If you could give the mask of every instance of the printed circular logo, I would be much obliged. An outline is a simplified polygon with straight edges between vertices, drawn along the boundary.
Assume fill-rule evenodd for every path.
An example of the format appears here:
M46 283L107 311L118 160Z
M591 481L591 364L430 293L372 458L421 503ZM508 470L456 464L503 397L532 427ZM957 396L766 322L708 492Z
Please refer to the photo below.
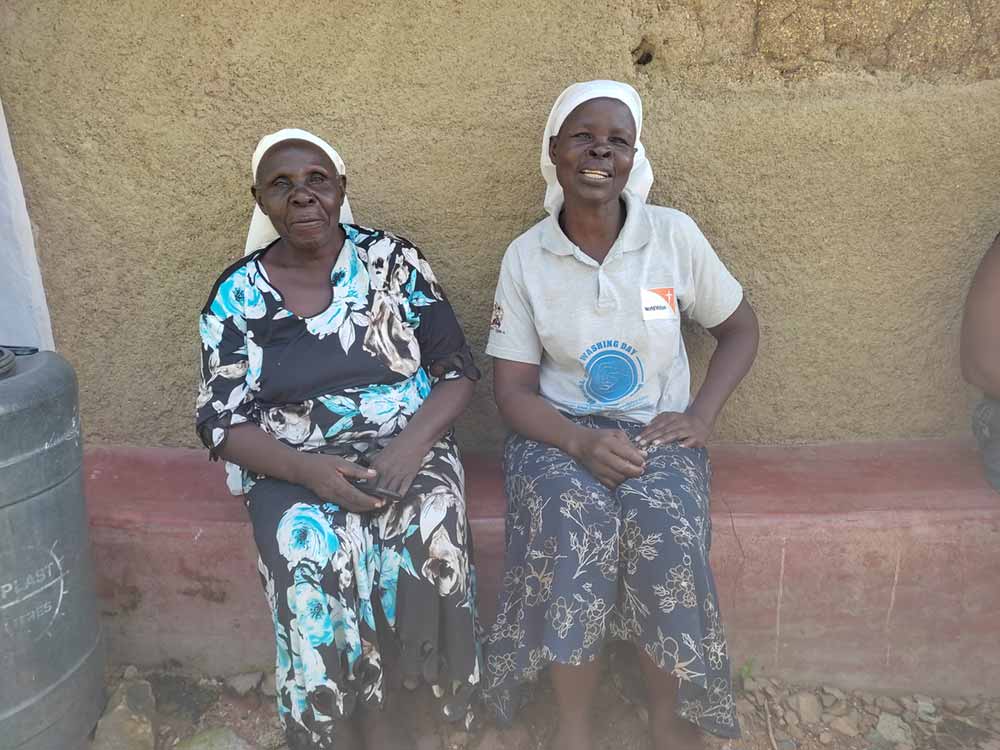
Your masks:
M603 403L610 403L618 401L634 393L641 385L644 379L643 367L634 347L616 340L609 340L596 344L585 351L581 358L585 365L586 378L581 387L589 400Z
M50 549L28 546L15 550L0 550L0 654L21 652L29 648L48 634L60 612L66 593L64 559L57 554L55 544Z

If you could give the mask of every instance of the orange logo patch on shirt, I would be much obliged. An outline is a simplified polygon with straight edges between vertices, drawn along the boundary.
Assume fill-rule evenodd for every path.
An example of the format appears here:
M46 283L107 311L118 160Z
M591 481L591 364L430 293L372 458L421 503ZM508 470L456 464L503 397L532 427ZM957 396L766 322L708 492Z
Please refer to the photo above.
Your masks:
M676 318L678 314L676 297L673 287L661 287L641 290L641 301L644 320Z

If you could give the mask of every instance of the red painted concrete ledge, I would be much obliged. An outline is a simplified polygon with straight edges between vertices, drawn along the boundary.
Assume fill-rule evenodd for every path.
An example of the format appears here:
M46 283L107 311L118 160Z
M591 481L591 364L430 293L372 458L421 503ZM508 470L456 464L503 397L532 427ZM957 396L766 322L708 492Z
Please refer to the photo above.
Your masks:
M735 668L752 658L755 671L852 687L916 690L955 695L995 690L1000 655L1000 497L985 483L976 453L967 441L934 440L800 447L717 446L713 450L713 559ZM142 665L173 663L221 675L265 667L273 662L271 623L256 573L256 556L243 503L226 492L220 465L209 463L201 450L102 447L88 450L85 459L86 486L101 603L112 659ZM479 571L481 611L487 624L493 612L502 559L504 502L499 464L487 456L466 457L470 514Z

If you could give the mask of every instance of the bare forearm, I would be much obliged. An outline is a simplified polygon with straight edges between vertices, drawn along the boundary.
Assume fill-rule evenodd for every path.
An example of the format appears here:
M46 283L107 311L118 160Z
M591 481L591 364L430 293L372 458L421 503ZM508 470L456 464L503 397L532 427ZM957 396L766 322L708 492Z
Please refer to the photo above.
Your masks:
M217 452L222 458L256 474L260 474L297 484L303 484L303 454L269 435L254 424L246 423L231 428L223 445Z
M750 369L756 355L759 336L757 318L745 300L731 319L713 331L717 339L717 346L711 358L703 384L688 410L710 425L714 423L728 399Z
M576 455L580 430L585 430L564 416L547 401L538 394L520 390L497 394L497 405L505 424L516 433L533 440L555 446L569 455Z
M394 439L398 440L412 441L426 452L449 430L471 401L475 388L475 383L467 378L463 377L458 379L440 381L432 388L431 392L415 413L401 433Z

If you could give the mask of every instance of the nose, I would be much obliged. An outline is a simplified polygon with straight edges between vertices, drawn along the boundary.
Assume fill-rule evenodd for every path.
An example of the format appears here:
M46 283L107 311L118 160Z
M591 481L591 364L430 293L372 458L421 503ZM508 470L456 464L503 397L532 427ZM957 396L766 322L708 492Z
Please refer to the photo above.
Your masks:
M301 206L310 205L316 202L316 199L312 192L300 185L298 185L293 190L291 196L291 201L296 205Z
M609 145L605 143L595 142L590 145L587 153L592 157L605 159L611 157L611 149Z

